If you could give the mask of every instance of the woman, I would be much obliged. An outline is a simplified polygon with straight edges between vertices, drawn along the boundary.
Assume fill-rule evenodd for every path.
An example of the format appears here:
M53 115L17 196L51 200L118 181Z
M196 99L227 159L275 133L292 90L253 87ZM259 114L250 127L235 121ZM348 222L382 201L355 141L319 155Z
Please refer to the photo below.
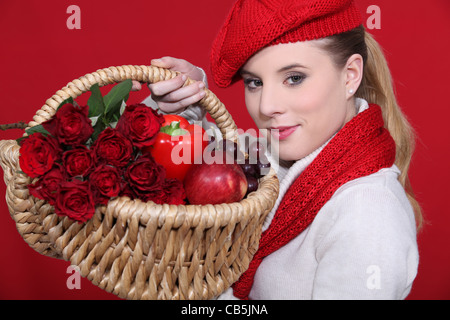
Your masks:
M238 0L232 9L212 48L211 69L215 82L223 88L240 79L244 80L246 107L259 129L269 129L271 139L279 140L279 164L280 194L275 206L265 222L259 248L248 269L234 285L218 298L229 299L403 299L408 295L417 272L418 256L416 229L421 223L420 207L414 199L408 179L408 169L413 147L413 136L409 125L396 102L389 70L379 46L363 27L361 16L351 0L292 0L288 1ZM193 105L203 97L204 75L200 69L183 60L165 57L151 62L155 65L179 71L183 74L171 80L150 85L153 99L163 112L181 112L195 120L203 119L205 113ZM185 75L200 81L183 88Z

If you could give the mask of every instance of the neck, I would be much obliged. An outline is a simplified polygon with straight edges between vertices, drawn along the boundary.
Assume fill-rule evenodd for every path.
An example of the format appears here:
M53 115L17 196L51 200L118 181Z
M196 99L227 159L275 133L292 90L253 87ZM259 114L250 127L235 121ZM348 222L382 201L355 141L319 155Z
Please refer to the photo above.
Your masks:
M359 111L359 106L356 102L356 100L353 96L347 103L347 116L346 116L344 125L354 117Z

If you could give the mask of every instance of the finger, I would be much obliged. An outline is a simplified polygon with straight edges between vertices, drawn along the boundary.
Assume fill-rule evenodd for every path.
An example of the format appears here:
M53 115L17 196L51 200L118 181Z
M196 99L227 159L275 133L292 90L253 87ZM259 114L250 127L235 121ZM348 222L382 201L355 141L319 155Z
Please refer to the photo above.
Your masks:
M171 59L171 57L163 57L156 59L152 59L150 64L158 67L162 67L166 68L169 67L169 63Z
M205 97L206 93L204 90L201 90L201 91L194 95L186 98L180 101L180 104L184 106L185 107L198 103L199 101Z
M183 59L179 59L168 56L167 56L160 58L151 60L151 64L155 66L172 70L184 73L191 71L194 66L190 63L187 61Z
M202 91L192 96L186 98L182 100L175 103L172 103L158 102L158 106L163 112L170 113L178 113L182 111L189 106L194 104L200 101L205 95L205 91L203 89Z
M197 82L190 85L171 92L159 98L158 101L170 103L178 102L195 95L200 93L206 85L202 82Z
M176 77L171 79L159 82L153 84L149 84L148 86L153 96L162 96L181 88L184 84L187 78L185 75L177 75Z
M131 91L138 91L142 89L142 86L140 82L135 80L132 80L132 86Z

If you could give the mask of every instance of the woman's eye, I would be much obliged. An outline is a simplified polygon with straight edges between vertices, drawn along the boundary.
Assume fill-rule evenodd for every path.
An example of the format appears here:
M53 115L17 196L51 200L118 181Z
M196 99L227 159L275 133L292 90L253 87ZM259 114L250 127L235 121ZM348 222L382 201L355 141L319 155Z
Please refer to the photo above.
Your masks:
M262 86L262 81L258 79L249 78L244 80L245 86L250 89L256 89L258 87Z
M305 76L301 75L292 75L287 78L285 82L289 85L296 85L300 83L304 80Z

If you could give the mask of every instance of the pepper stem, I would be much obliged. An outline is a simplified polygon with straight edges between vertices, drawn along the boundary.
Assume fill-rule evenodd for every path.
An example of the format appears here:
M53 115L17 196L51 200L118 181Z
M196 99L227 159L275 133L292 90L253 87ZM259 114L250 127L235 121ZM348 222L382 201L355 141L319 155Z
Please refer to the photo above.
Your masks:
M184 135L188 133L189 132L184 129L180 128L180 121L174 121L170 123L170 124L163 127L161 127L160 132L162 132L168 134L172 136L180 136Z

